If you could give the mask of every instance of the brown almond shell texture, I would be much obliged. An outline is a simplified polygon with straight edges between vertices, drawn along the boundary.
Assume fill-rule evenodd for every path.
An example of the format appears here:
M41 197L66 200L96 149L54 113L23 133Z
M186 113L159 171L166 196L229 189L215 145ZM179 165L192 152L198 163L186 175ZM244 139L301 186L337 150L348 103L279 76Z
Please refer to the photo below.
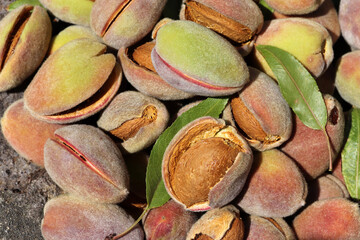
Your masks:
M254 68L249 67L250 75L250 82L245 86L243 90L238 93L232 98L231 103L232 114L240 130L245 134L246 138L251 146L260 151L268 150L279 146L290 138L292 131L292 114L290 108L284 98L283 98L279 87L274 80L264 73Z
M174 137L169 144L164 154L162 166L162 177L168 192L173 199L191 211L205 211L214 208L223 206L230 202L239 194L245 183L252 163L252 152L245 139L242 138L233 127L227 126L222 119L216 119L209 117L202 117L191 122L182 128Z
M236 207L232 205L228 205L221 208L217 208L207 211L198 221L194 223L187 235L186 240L194 240L201 239L208 240L213 239L226 240L239 239L243 239L244 233L244 226L243 221L240 215L240 211Z
M226 1L206 0L184 0L180 13L180 19L193 21L207 27L233 41L235 45L242 44L252 39L256 33L260 31L264 21L262 12L258 6L254 1L250 0L237 1L235 0Z
M131 153L137 152L148 147L155 142L158 137L165 129L169 120L169 114L164 104L154 98L135 91L126 91L118 94L104 111L97 122L97 125L102 129L111 133L121 139L122 139L121 146L126 152Z

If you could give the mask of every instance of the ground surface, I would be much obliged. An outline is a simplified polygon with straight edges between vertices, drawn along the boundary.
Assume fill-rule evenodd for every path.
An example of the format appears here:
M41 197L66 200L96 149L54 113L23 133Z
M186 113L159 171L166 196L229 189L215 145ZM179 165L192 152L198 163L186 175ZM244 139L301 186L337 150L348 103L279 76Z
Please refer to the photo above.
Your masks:
M0 131L0 240L5 240L26 239L33 240L42 239L41 235L40 226L43 213L43 207L47 200L57 195L60 191L53 182L49 178L45 170L31 164L17 154L7 143ZM7 107L16 100L22 97L23 91L27 84L27 83L9 92L0 93L0 116L2 116ZM6 6L14 0L0 0L0 20L6 13Z

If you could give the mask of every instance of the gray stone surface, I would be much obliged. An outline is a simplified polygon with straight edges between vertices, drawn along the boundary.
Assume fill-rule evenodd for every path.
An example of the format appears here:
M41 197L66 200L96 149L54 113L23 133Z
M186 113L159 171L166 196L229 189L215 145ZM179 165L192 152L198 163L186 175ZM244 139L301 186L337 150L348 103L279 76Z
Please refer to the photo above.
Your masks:
M35 166L18 155L7 143L2 133L0 133L0 240L7 240L24 239L33 240L42 239L41 235L40 226L41 220L43 216L43 207L47 200L59 194L60 190L51 180L44 169ZM7 107L13 102L23 96L23 91L29 81L18 88L8 92L0 93L0 116L2 116ZM6 8L9 3L13 1L5 0L0 0L0 19L7 13Z

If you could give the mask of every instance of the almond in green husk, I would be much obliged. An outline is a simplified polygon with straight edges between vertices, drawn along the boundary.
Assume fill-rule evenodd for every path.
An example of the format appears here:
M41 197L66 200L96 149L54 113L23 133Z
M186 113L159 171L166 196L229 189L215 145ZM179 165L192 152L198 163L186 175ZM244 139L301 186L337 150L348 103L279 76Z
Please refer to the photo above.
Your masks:
M51 39L52 27L48 14L44 8L37 6L22 5L9 13L0 21L0 92L9 90L19 85L38 69L46 54Z
M106 46L96 41L88 39L77 39L66 44L48 58L41 67L28 87L25 91L24 96L25 106L35 117L48 122L66 123L78 121L96 113L105 107L115 95L120 86L122 74L120 65L116 63L115 56L106 52Z

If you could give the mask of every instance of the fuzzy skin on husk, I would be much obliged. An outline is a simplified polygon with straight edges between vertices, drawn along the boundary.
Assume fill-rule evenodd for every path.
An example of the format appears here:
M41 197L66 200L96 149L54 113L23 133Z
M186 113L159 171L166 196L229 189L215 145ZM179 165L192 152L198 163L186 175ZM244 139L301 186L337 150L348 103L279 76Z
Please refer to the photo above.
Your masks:
M42 5L47 9L54 15L61 20L69 23L82 25L85 26L90 26L90 15L92 7L93 7L94 1L90 0L75 0L77 1L69 0L39 0Z
M266 3L275 10L281 13L289 15L293 14L294 15L300 15L310 13L318 9L325 0L289 0L285 1L283 0L265 0Z
M359 68L360 60L360 50L356 50L348 53L341 56L338 62L335 79L335 85L341 97L346 101L355 107L360 109L360 72Z
M264 22L264 26L256 39L255 44L262 44L271 45L283 49L296 57L314 77L320 76L329 66L333 59L334 55L331 37L325 27L314 21L308 19L297 17L290 17L292 18L276 19ZM273 73L261 54L255 49L252 56L255 65L270 76L275 78Z
M59 124L52 124L41 121L33 117L24 107L23 99L19 99L8 107L1 120L1 129L5 138L13 149L23 157L39 166L44 167L44 146L48 138L53 138L55 130L64 126Z
M114 82L111 86L110 97L105 98L103 104L99 106L96 105L96 109L91 108L86 110L89 112L97 111L104 107L110 100L120 86L122 73L120 66L116 66L115 56L105 53L106 46L96 41L88 39L78 39L67 43L57 51L49 56L38 71L34 78L25 91L24 96L25 106L35 117L39 114L39 118L46 118L46 116L60 114L77 106L89 99L104 86L108 79Z
M127 169L121 153L115 143L103 132L98 128L88 125L70 125L59 129L55 133L57 139L50 139L46 142L44 150L44 158L45 168L52 179L57 184L65 191L84 199L91 199L91 201L111 203L117 203L123 201L129 193L129 177Z
M281 146L281 150L297 162L304 175L307 180L315 179L326 171L329 167L330 160L329 155L329 151L325 136L322 131L312 129L304 125L296 115L295 120L293 133L290 139L286 143ZM330 139L332 150L332 156L331 161L334 162L338 155L342 146L343 146L345 122L344 114L340 103L335 98L330 95L324 95L324 99L328 113L328 121L325 128Z
M331 36L333 44L337 41L341 34L339 19L337 11L332 0L325 0L316 11L312 12L311 13L298 16L298 17L305 18L318 22L326 28ZM276 19L280 18L297 17L294 15L284 15L278 12L274 11L273 15Z
M297 215L293 221L293 227L298 238L299 239L314 239L318 240L341 239L351 240L360 239L360 213L358 204L344 198L334 198L325 200L317 201L310 205Z
M232 98L231 105L233 116L241 130L247 134L246 138L251 146L260 151L268 150L279 146L290 138L292 131L292 114L290 108L281 93L279 87L274 80L264 73L254 68L249 67L250 75L250 82L238 93ZM262 132L262 136L257 136L258 132Z
M251 240L256 240L260 239L265 240L272 240L276 239L281 240L296 240L295 234L293 230L283 218L266 218L254 215L251 215L246 218L244 222L246 231L246 238L244 239Z
M108 45L116 49L120 49L122 47L127 47L132 45L141 39L149 33L158 20L167 0L139 0L135 1L125 0L97 0L92 8L90 22L91 27L96 34L102 37L104 42Z
M52 31L52 27L49 16L44 8L36 6L23 5L7 14L0 22L0 75L0 92L9 90L19 85L38 69L44 58L47 50L50 43ZM25 20L24 18L28 13L30 16L21 30L17 23ZM19 37L18 41L14 47L14 49L9 49L9 39L12 43L17 40L17 37ZM20 36L14 36L16 34L12 31L16 31Z
M56 51L56 50L72 40L83 38L87 38L95 40L101 42L101 38L96 35L89 27L85 27L80 25L71 25L60 32L55 36L53 37L49 48L48 55L49 55Z
M152 107L156 109L156 115L151 123L140 127L132 137L123 140L120 145L129 153L137 152L153 144L159 136L165 129L169 120L169 114L164 104L154 98L135 91L126 91L118 94L104 111L97 122L98 126L106 131L111 131L120 127L130 121L137 118L141 118L144 111L147 107Z
M132 86L141 92L149 96L154 97L161 100L177 100L190 98L194 96L194 95L177 89L172 86L162 79L157 73L135 63L128 55L128 48L119 48L118 56L122 65L123 71L126 78Z
M320 200L328 199L333 198L349 198L349 194L346 188L345 184L344 184L336 177L330 174L325 174L312 181L308 183L309 191L308 197L307 199L307 203L311 203Z
M170 200L162 206L150 210L143 219L142 221L147 240L167 239L172 240L170 239L178 240L185 239L187 233L190 229L197 219L197 215L193 212L187 211L179 204L172 200Z
M238 91L248 82L249 76L249 72L246 63L236 49L227 41L214 32L205 27L190 21L177 20L163 25L158 31L156 37L156 44L152 52L152 62L158 74L171 85L183 91L198 95L209 96L216 96L229 95Z
M104 239L108 236L119 234L126 230L128 228L134 223L134 219L124 210L117 205L109 204L101 204L83 200L70 195L60 195L60 196L52 199L45 204L44 211L44 217L41 224L41 229L43 237L47 240L95 240ZM126 236L120 239L129 240L144 240L144 233L142 229L139 225L136 225Z
M339 10L339 19L341 30L342 35L348 44L351 46L352 50L360 49L360 29L359 25L360 21L360 15L358 14L360 10L360 0L342 0L340 1Z
M259 216L275 218L278 217L286 217L292 215L301 207L305 205L305 201L307 194L307 184L300 170L296 165L294 161L277 149L274 149L262 152L256 152L254 155L254 162L246 184L239 197L238 204L246 213Z

